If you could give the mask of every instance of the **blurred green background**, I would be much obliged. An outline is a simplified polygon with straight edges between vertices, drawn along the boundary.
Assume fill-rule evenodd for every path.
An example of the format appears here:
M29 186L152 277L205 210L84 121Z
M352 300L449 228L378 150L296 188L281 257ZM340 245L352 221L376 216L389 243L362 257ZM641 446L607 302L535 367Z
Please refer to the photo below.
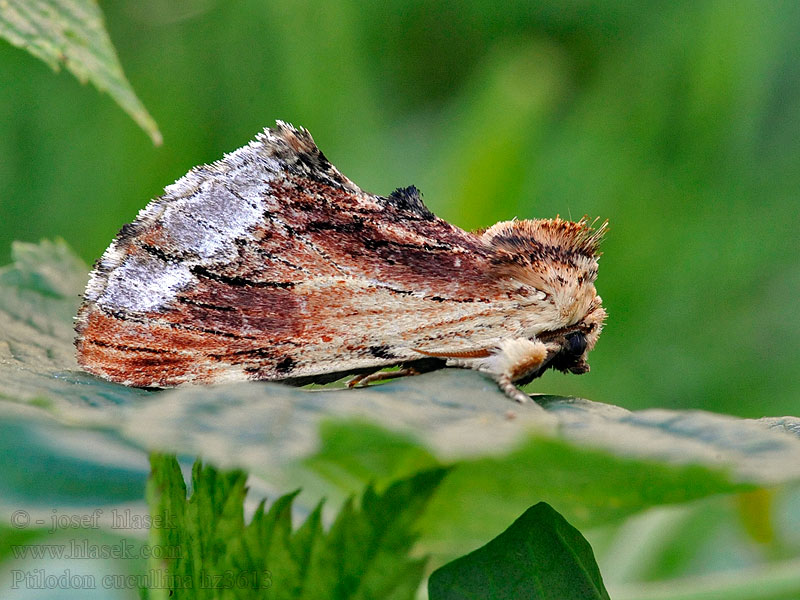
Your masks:
M152 198L195 164L211 161L247 142L262 128L280 118L308 128L331 161L365 190L385 194L402 185L417 184L433 212L466 229L512 218L596 215L611 222L597 283L611 317L591 358L592 372L582 377L549 374L529 387L531 391L579 395L628 407L695 407L753 417L800 412L800 348L798 230L800 223L800 3L771 1L637 2L564 1L370 2L132 0L100 3L110 34L130 82L161 128L165 144L157 149L110 98L0 41L0 263L8 262L10 240L63 236L88 263L98 257L119 228Z

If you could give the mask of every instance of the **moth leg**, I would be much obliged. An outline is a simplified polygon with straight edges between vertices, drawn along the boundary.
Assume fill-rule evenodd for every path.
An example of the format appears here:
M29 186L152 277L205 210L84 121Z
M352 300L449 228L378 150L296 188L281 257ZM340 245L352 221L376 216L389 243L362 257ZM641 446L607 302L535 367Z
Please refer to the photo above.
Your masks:
M521 404L527 403L530 399L530 396L520 389L512 382L510 378L504 375L501 375L494 378L502 392L509 398Z
M418 371L412 367L408 367L394 371L381 371L365 374L361 374L354 377L347 382L348 389L358 386L364 387L374 382L397 378L401 377L419 375Z
M360 384L367 377L375 374L375 371L370 373L363 373L355 376L348 380L346 384L348 388L353 388Z
M547 361L549 350L545 344L538 340L533 340L525 338L509 338L501 341L493 352L487 357L472 359L460 359L448 360L448 366L452 366L473 369L484 373L492 377L497 383L501 391L512 400L521 403L529 401L529 396L512 383L542 368Z

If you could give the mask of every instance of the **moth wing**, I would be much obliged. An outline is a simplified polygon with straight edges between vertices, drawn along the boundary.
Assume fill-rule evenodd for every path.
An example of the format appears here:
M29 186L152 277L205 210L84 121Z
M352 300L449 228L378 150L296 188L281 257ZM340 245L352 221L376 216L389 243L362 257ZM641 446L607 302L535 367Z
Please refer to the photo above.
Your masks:
M112 380L139 386L168 386L190 381L207 382L246 379L294 379L336 372L356 372L422 358L419 349L460 352L475 342L469 334L497 318L498 285L490 274L490 251L480 238L438 219L425 207L416 188L403 188L386 197L365 193L328 162L307 131L279 122L277 128L265 130L256 140L212 164L194 168L141 211L136 220L124 228L94 267L78 317L78 358L83 368Z

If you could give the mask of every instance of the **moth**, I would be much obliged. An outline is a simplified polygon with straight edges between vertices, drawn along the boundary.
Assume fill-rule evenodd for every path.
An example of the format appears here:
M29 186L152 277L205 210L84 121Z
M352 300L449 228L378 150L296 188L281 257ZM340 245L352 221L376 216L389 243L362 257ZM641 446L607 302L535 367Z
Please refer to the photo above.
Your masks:
M595 346L606 316L595 288L599 246L606 224L594 229L585 218L576 223L558 218L501 222L481 231L467 232L431 214L415 187L402 188L385 197L364 192L329 163L306 130L281 122L257 135L255 140L210 165L196 166L143 209L133 223L125 225L93 268L76 321L77 360L83 369L108 380L136 387L169 387L183 384L266 380L298 385L330 382L352 375L350 386L450 367L474 369L493 379L507 396L521 402L529 398L520 388L550 368L577 374L588 372L587 353Z

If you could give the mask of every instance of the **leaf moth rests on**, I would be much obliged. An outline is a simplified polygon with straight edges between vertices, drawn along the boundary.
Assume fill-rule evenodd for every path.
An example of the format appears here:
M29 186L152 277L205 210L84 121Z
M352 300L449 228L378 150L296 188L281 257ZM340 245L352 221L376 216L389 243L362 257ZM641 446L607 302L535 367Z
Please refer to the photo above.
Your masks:
M552 219L509 221L470 234L436 217L425 207L415 187L399 189L387 197L365 193L327 161L306 130L281 122L214 164L196 167L147 205L132 224L125 225L93 269L77 319L77 358L85 371L130 386L167 387L190 382L209 383L244 380L271 380L298 385L329 382L352 374L356 383L453 367L475 369L494 379L508 396L521 402L528 397L517 388L551 368L574 373L588 372L587 353L594 347L606 315L594 287L599 243L605 226L593 230L588 223ZM400 371L380 371L398 365Z

